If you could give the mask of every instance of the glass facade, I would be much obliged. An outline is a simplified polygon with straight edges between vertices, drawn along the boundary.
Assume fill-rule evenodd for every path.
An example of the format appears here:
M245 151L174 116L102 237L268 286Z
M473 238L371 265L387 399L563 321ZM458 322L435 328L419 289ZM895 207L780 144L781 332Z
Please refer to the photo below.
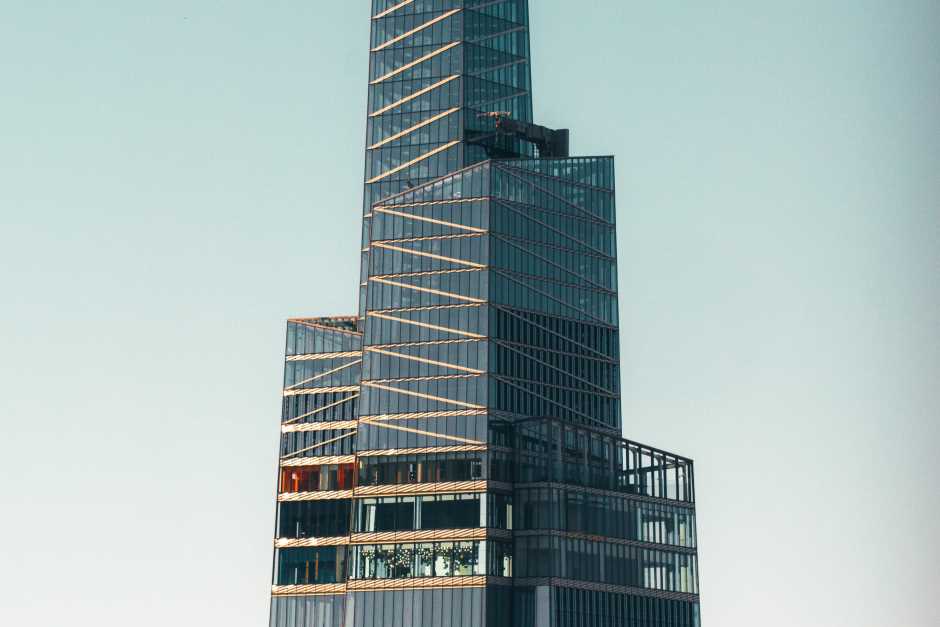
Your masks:
M356 532L403 531L445 529L495 528L502 529L512 528L512 495L477 493L473 494L447 494L414 496L363 498L357 500L354 527Z
M311 547L276 549L276 585L292 585L329 584L344 581L346 577L345 559L346 555L346 546L330 546L328 547Z
M519 120L532 121L529 61L528 11L527 0L416 0L412 2L373 0L368 85L362 269L369 267L372 209L383 199L495 155L510 156L533 153L531 148L518 140L497 135L488 112L507 112Z
M353 547L353 569L350 579L403 579L433 577L463 577L477 575L491 575L499 577L512 577L512 544L492 541L447 541L408 544L360 545Z
M621 438L614 158L567 156L567 133L533 125L529 62L528 4L527 0L372 0L359 297L357 316L288 320L278 469L271 626L340 627L444 625L542 627L611 625L691 627L700 625L693 463L689 459ZM564 151L544 138L551 133L565 133Z

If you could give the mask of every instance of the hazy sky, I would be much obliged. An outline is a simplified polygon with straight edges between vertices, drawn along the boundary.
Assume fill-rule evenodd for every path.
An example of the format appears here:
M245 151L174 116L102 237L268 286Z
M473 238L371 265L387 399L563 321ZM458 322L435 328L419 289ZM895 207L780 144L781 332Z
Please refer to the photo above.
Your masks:
M256 627L267 623L284 322L287 316L354 313L356 307L369 2L257 1L4 0L0 4L0 417L0 623L7 625L216 625ZM704 627L930 627L940 624L940 496L937 460L940 404L940 6L937 1L668 2L531 0L535 115L545 125L571 127L573 153L617 155L624 417L628 437L696 458Z

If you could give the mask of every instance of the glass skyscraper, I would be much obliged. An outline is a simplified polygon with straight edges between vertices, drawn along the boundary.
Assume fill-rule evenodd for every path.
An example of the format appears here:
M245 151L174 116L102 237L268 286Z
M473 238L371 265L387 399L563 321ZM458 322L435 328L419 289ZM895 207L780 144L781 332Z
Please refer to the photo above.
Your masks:
M699 606L692 460L621 438L614 176L612 157L570 157L567 132L532 123L527 0L372 0L359 311L350 317L288 320L281 430L271 612L271 627L491 627L699 626Z

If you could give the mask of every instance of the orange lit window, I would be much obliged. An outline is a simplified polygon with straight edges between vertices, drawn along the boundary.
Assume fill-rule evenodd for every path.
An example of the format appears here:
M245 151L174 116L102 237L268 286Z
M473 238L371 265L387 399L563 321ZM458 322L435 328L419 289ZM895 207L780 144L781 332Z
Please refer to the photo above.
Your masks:
M348 490L354 486L354 464L337 464L326 465L303 467L290 467L281 469L280 484L280 492L304 492Z

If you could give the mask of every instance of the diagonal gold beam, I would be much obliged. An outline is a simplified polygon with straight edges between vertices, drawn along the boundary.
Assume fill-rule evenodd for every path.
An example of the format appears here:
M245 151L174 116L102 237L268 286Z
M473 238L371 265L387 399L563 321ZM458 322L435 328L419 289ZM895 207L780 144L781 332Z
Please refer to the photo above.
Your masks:
M340 440L350 437L355 436L357 432L354 429L354 431L316 444L293 452L280 457L280 459L287 459L308 451L316 449Z
M368 180L365 182L370 184L383 179L420 162L445 150L458 144L460 140L454 140L417 157Z
M333 490L331 491L291 492L282 492L277 495L277 502L283 502L312 501L349 499L353 498L354 490Z
M372 345L379 348L390 349L405 347L436 346L441 346L454 344L472 343L476 341L469 339L451 339L449 340L433 340L410 342L405 342L378 344Z
M467 452L484 451L488 450L487 445L465 445L456 447L452 446L421 447L371 450L357 452L357 457L379 457L412 454L419 454L449 452Z
M297 468L328 465L351 464L356 462L355 454L348 454L350 455L307 457L283 461L278 465L282 468Z
M342 404L359 397L359 394L357 393L334 402L325 406L295 417L282 423L283 425L287 425L317 414Z
M406 64L393 70L378 78L370 81L370 85L375 85L406 71L411 68L445 52L459 45L462 42L456 41L445 45Z
M432 288L428 288L401 283L378 277L371 277L371 280L380 283L421 292L434 294L474 303L485 303L483 299L476 298L448 292Z
M381 18L397 10L414 2L414 0L403 0L403 1L371 17L373 20Z
M478 228L426 217L393 210L382 207L376 207L375 212L388 214L410 219L436 224L443 226L470 231L476 233L485 233L487 229Z
M479 308L481 304L473 304L466 303L462 304L453 304L424 306L402 307L397 307L373 311L389 311L397 313L402 312L429 311L448 309L452 310L464 308Z
M438 374L436 375L431 375L411 377L389 378L383 378L371 379L368 381L375 383L392 383L407 382L428 381L451 380L472 378L476 375L470 374Z
M370 278L380 279L405 278L410 278L432 276L443 276L457 274L462 274L478 272L481 268L457 268L453 269L446 269L403 273L376 275Z
M319 422L298 424L283 424L281 430L282 433L306 432L329 430L336 430L356 428L356 420L349 420L347 421Z
M362 336L361 332L338 327L329 326L315 322L316 319L294 318L289 318L287 322L293 322L309 328L317 329L357 336ZM355 317L334 317L333 320L351 320Z
M442 112L389 137L368 147L367 150L375 149L420 129L452 114L458 111L460 107L455 107L443 112Z
M378 312L370 311L367 315L404 324L412 325L439 331L455 334L478 339L484 338L485 336L478 334L433 324L412 320L392 316Z
M369 114L369 117L375 117L400 106L430 92L439 87L457 78L460 75L452 75L427 87L421 89L395 102L389 104Z
M284 389L286 390L290 390L298 387L310 382L330 375L361 363L363 361L359 359L349 363L319 374L294 384Z
M340 386L317 388L304 388L292 390L284 390L281 394L284 396L314 395L330 393L351 392L358 392L358 386L354 385L350 386Z
M365 424L394 430L422 435L430 436L442 439L474 445L481 445L485 443L480 441L454 436L433 432L395 425L387 423L376 423L366 420L359 420L360 424Z
M399 203L383 204L381 200L373 207L380 208L387 208L391 207L404 208L428 206L435 205L448 204L463 203L479 201L488 199L490 197L484 196L478 197L461 197L449 198L445 200L427 201L422 201L407 203Z
M374 242L373 245L376 248L381 248L395 251L407 254L435 259L467 266L478 269L485 268L485 264L469 261L428 252L405 248L381 242Z
M372 387L401 394L438 401L443 403L476 409L483 409L482 406L446 398L408 390L387 386L372 382L363 382L363 386Z
M347 357L354 357L360 354L358 351L345 351L347 352L318 353L291 355L286 357L285 361L289 362L300 361L306 361L323 360Z
M341 546L349 543L349 538L344 535L339 537L319 537L297 538L276 538L274 543L277 548L304 547L335 546ZM345 589L333 593L343 594ZM334 584L320 584L323 585L336 585Z
M464 233L460 234L438 235L415 237L378 240L373 240L372 244L379 243L407 243L423 241L431 241L455 239L461 239L477 237L480 234L472 233Z
M343 583L337 584L321 584L279 585L272 586L271 591L272 596L279 597L308 596L339 595L345 594L347 585Z
M360 419L366 419L376 421L385 421L414 420L426 418L451 417L458 417L484 415L487 413L485 409L481 410L463 409L461 410L443 410L393 414L380 414L359 416Z
M371 52L377 52L425 29L461 11L463 9L458 8L447 12L437 17L395 37L372 49Z
M371 346L366 348L366 351L417 362L453 369L474 374L483 374L482 370L467 367L445 362L432 360L415 356L407 355L377 348Z
M487 577L482 575L475 576L423 577L396 580L388 579L379 580L375 579L350 579L346 586L348 592L397 590L408 589L433 589L438 590L449 589L481 588L487 586ZM279 590L284 586L278 586Z

